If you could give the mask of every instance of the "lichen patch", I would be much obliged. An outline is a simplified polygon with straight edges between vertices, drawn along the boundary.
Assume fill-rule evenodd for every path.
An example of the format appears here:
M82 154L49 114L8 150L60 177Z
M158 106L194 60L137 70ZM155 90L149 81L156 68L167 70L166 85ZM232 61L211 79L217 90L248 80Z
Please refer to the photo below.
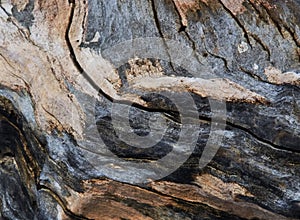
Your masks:
M158 60L152 62L148 59L143 59L135 58L128 61L128 62L130 66L130 69L126 71L127 80L131 80L137 77L143 77L148 76L152 77L163 76L163 69Z

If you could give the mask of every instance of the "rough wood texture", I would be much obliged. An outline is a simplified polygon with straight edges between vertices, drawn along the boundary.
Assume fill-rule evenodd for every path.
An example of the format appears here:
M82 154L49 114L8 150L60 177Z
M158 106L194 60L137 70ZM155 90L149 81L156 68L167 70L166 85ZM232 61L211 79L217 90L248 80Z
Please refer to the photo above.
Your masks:
M300 1L250 0L87 0L23 0L1 0L0 15L0 191L0 219L203 219L300 219Z

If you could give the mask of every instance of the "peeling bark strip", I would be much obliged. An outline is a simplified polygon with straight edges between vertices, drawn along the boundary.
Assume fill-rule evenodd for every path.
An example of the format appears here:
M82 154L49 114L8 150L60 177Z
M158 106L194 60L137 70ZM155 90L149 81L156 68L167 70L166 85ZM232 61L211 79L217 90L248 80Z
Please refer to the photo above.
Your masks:
M264 73L265 73L269 82L276 84L287 84L296 85L300 85L300 73L298 74L294 72L287 72L283 73L279 70L273 67L270 67L266 68Z
M136 0L128 1L94 0L47 1L41 0L0 0L0 213L1 219L199 219L300 219L300 213L300 98L300 47L300 1L230 0ZM178 106L166 97L162 97L163 91L177 96L187 91L197 111L197 116L189 117L186 125ZM150 170L148 164L154 164L173 152L188 158L177 170L159 180L148 180L156 173L164 173L169 167L178 165L178 160L170 159ZM211 105L226 102L226 128L215 131L212 136L212 129L218 123L213 116L222 110ZM199 169L199 158L212 156L204 154L208 141L212 148L218 147L218 139L223 139L217 153L206 167ZM194 151L188 152L191 139L179 142L183 129L188 128L185 136L190 135L196 139ZM184 99L177 99L178 103L185 108L187 115L193 115L190 103ZM117 112L117 123L114 123L114 106L123 107L129 112ZM136 135L129 143L117 134ZM158 131L164 131L161 140L156 140L152 134ZM133 184L133 179L146 179L149 183ZM154 145L145 148L152 140Z

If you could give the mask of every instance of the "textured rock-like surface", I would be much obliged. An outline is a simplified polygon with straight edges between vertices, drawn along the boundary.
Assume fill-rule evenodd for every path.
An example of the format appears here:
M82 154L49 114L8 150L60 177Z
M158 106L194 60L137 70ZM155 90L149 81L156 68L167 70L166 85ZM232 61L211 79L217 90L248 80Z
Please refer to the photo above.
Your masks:
M300 47L300 1L230 0L138 0L126 1L116 0L24 1L6 0L0 2L0 177L0 217L4 219L300 219L300 213ZM212 159L205 167L200 167L203 156ZM211 147L216 155L207 155L207 146ZM218 115L223 119L215 121Z

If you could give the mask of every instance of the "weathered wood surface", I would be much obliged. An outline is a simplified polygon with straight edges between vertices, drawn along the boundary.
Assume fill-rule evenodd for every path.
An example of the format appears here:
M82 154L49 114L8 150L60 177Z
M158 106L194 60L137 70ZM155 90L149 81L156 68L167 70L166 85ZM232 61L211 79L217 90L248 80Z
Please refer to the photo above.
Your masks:
M300 1L250 0L106 0L45 1L41 0L0 0L0 174L0 219L210 219L300 219Z

